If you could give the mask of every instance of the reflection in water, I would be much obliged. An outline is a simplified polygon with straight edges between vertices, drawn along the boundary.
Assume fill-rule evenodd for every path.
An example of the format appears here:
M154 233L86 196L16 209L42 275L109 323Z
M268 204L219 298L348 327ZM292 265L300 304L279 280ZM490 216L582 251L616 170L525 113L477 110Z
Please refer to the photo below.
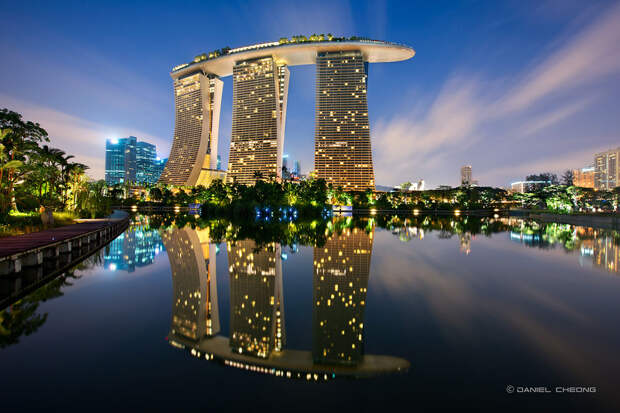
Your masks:
M584 227L578 227L566 224L549 223L542 224L531 221L515 220L510 220L511 226L510 239L515 242L521 243L527 246L548 249L561 246L568 252L579 252L582 265L587 261L591 262L594 266L609 272L619 273L620 259L620 236L617 231Z
M162 242L158 229L151 229L147 226L130 226L126 231L110 243L106 248L106 252L104 258L104 268L112 270L124 270L128 272L134 272L136 267L146 266L152 264L156 255L163 250Z
M284 321L283 316L281 257L280 244L271 243L259 248L253 240L246 240L228 244L231 300L231 334L230 345L233 351L252 355L263 358L267 358L272 350L281 351L284 340L283 325Z
M329 380L339 376L359 377L406 371L410 365L406 360L389 356L365 355L363 349L363 322L374 230L369 232L355 228L332 234L324 245L315 249L313 348L312 352L284 348L285 342L281 249L280 244L273 242L258 246L254 240L237 240L228 244L229 268L231 299L231 339L216 334L220 324L209 332L201 326L209 326L209 318L217 314L214 259L209 260L205 266L205 251L214 251L213 244L209 244L208 232L184 228L165 230L163 237L170 261L173 277L173 311L169 340L172 346L189 349L192 355L209 360L217 360L228 366L284 377L311 380ZM214 286L207 295L208 286Z
M19 343L20 337L30 335L34 333L47 321L48 313L41 314L37 311L40 304L47 301L65 295L61 288L73 285L71 280L81 278L81 275L76 275L75 271L81 271L89 269L101 263L101 253L98 252L79 263L74 268L55 278L37 290L12 304L0 312L0 348L2 348Z
M173 287L173 304L171 328L171 335L179 334L186 338L196 341L206 336L211 336L218 333L220 328L216 289L215 254L215 245L210 243L208 230L193 230L189 228L185 228L162 232L162 236L168 255L171 267Z
M314 297L313 328L314 332L313 357L316 363L333 364L357 364L363 358L363 321L370 267L374 229L369 233L356 227L331 236L323 247L314 247Z

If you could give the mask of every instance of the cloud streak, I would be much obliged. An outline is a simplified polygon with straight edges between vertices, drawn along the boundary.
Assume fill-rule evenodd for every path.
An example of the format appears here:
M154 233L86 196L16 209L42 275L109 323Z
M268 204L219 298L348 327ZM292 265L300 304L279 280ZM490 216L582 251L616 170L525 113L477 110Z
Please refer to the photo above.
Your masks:
M50 145L63 150L69 154L75 155L76 161L89 165L88 175L95 179L103 179L105 171L105 139L112 137L136 136L141 140L145 140L154 144L166 154L169 149L169 142L165 139L153 136L145 132L132 128L120 128L87 120L62 112L42 106L22 101L7 95L0 94L0 99L7 108L22 114L24 119L37 122L48 132L50 139Z
M471 162L466 157L481 159L480 151L491 157L503 156L511 152L510 145L519 140L530 138L555 126L561 126L590 105L605 93L593 93L585 88L620 72L620 24L620 4L607 10L538 64L532 67L514 81L506 81L503 87L491 91L473 76L454 75L448 78L441 92L429 102L430 109L424 113L417 110L418 106L405 107L405 114L379 120L373 129L377 182L384 184L398 184L400 179L435 178L431 185L439 184L449 176L455 181L459 162ZM524 172L524 163L508 158L513 165L485 172L484 178L497 181L517 172ZM595 152L589 150L579 156L572 154L557 159L582 161ZM544 163L544 170L554 169L549 165L559 166L557 161L542 161L526 164L536 168ZM559 169L581 166L581 164L562 164ZM553 149L553 156L562 148L562 144ZM478 153L467 152L474 145ZM489 167L479 164L479 171Z

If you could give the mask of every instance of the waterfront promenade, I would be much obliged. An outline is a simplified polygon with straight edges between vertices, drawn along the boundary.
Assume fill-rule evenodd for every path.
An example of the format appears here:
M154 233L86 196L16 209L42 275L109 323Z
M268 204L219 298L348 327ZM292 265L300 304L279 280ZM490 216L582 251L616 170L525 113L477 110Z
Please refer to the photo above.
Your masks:
M5 275L20 272L22 267L41 265L45 259L54 258L63 253L68 253L75 249L91 243L111 240L127 227L129 220L129 215L122 211L115 211L112 215L105 219L82 220L75 224L22 235L7 237L0 239L0 275Z

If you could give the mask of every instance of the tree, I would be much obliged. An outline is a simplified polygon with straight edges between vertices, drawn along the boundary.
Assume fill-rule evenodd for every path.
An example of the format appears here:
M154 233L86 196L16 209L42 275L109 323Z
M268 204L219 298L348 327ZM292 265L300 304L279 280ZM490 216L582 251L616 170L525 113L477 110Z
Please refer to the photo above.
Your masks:
M569 169L570 170L566 170L562 176L562 183L563 185L572 186L574 178L573 171Z
M37 123L22 120L22 115L4 108L0 112L0 130L4 131L9 130L2 136L3 153L6 157L7 163L11 161L16 161L26 162L38 147L38 142L49 142L48 133ZM0 187L4 196L0 208L4 211L7 209L6 200L10 199L10 209L17 210L14 188L17 181L21 179L28 170L13 162L12 167L6 167L0 170Z
M407 181L401 184L401 190L404 191L409 191L409 189L412 185L413 184L409 181Z
M549 172L544 173L528 175L526 178L526 181L546 181L550 182L551 185L555 185L559 184L559 181L557 175Z

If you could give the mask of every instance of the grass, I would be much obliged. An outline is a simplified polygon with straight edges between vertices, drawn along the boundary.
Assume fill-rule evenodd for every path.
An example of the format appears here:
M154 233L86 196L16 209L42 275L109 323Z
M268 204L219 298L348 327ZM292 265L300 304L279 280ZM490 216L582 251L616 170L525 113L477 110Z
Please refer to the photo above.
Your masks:
M45 228L42 223L39 212L12 212L7 216L5 224L0 225L0 237L14 236L33 232L37 232L46 229L64 226L73 224L78 217L76 214L69 212L53 212L54 224Z

